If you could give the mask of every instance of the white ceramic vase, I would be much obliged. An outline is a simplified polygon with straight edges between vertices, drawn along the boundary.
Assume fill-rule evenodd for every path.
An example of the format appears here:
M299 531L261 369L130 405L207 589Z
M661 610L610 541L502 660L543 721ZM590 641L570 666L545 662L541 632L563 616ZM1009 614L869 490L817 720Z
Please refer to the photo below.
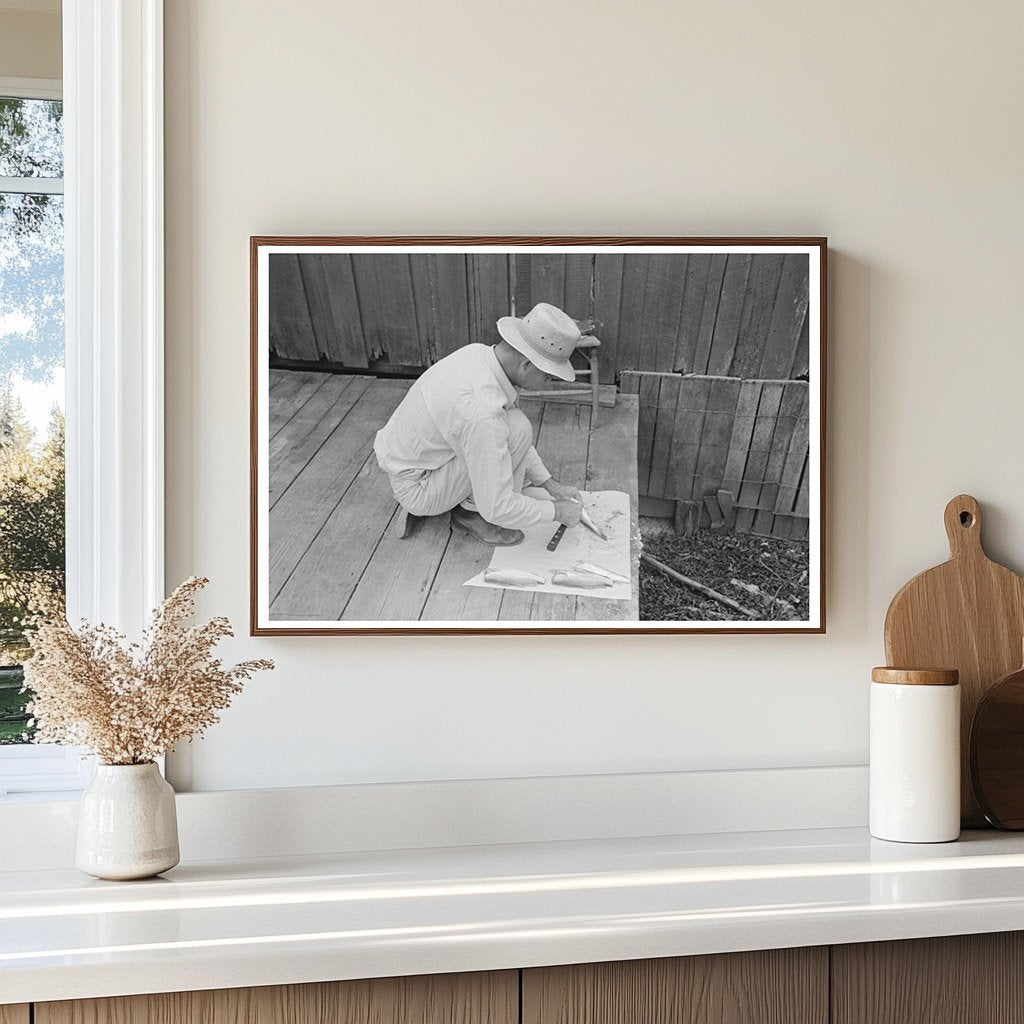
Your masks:
M175 866L180 860L174 791L161 775L156 763L137 765L97 765L93 781L81 798L75 866L98 879L125 880L152 877Z

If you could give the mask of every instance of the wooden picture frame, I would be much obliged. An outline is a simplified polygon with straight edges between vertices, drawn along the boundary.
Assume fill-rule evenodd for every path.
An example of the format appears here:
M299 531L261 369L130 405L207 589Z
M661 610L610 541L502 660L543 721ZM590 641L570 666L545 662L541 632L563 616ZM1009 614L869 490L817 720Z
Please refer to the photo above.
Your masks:
M826 240L818 237L439 237L255 236L250 239L250 583L252 635L825 633ZM628 539L622 519L607 529L607 568L629 565L611 599L591 595L592 576L575 576L564 594L540 565L539 526L529 524L522 547L494 548L451 527L444 513L414 520L396 497L406 481L437 470L414 462L421 447L408 429L457 369L471 367L494 395L511 395L496 415L530 419L535 450L561 484L576 488L601 524L629 512ZM514 406L502 350L496 319L515 316L517 329L539 301L563 309L585 332L575 362L578 383L536 386ZM375 438L411 392L402 420L402 470ZM564 558L601 550L582 527L571 528ZM521 563L537 571L538 588L512 585L504 573ZM506 567L495 585L482 577L489 564ZM457 515L494 528L460 506ZM552 497L527 487L532 502Z

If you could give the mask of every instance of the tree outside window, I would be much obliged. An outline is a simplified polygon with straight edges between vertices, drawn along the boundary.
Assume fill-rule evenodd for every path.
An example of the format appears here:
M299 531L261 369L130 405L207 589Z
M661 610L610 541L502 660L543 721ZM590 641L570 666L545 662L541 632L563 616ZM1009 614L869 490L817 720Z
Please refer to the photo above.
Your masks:
M63 294L63 259L64 241L62 104L58 101L0 96L0 745L30 741L33 729L23 707L29 695L22 693L21 663L31 652L31 633L26 621L36 609L63 605L65 578L63 366L64 355Z

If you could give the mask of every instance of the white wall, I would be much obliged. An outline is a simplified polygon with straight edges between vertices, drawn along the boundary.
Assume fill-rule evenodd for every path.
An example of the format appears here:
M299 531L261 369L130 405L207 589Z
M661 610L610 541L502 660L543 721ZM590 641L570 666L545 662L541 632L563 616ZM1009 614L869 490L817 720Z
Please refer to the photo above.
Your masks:
M967 490L984 502L989 552L1024 570L1024 420L1020 395L1024 380L1024 118L1024 7L1018 3L763 2L447 2L167 0L168 202L168 583L200 571L213 579L203 611L227 613L244 634L247 618L247 236L278 233L826 234L831 242L829 449L828 634L820 637L238 639L230 656L273 656L279 669L253 683L191 757L195 789L399 780L705 768L855 764L865 762L868 669L882 659L881 626L889 596L910 574L946 557L941 511L948 497Z

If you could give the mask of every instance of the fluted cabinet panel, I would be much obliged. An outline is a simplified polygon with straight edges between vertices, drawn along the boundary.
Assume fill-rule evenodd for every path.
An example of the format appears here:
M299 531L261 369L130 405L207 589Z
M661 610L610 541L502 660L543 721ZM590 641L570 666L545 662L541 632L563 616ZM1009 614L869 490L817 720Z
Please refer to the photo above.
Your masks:
M825 1024L828 1020L828 949L822 948L788 949L531 969L523 972L523 1024Z
M518 1024L518 979L516 971L499 972L440 975L162 994L35 1004L35 1024Z

